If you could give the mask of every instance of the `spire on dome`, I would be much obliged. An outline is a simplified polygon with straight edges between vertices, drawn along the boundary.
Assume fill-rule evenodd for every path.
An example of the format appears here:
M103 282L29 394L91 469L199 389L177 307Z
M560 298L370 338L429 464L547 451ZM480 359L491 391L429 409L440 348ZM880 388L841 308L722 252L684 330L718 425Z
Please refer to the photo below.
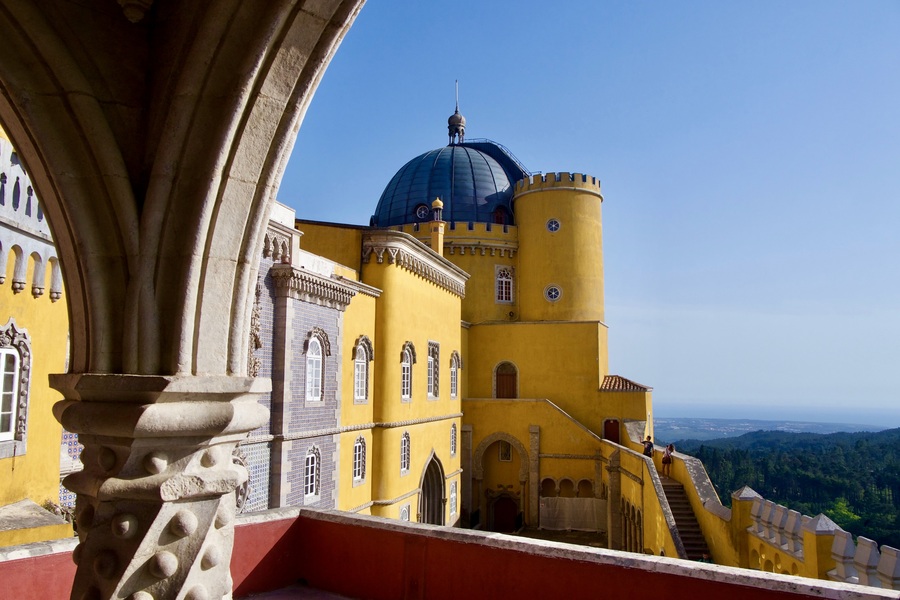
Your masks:
M449 144L452 145L455 143L463 143L465 131L466 121L465 117L461 115L459 111L458 90L458 79L456 82L456 108L454 114L448 118L448 122Z

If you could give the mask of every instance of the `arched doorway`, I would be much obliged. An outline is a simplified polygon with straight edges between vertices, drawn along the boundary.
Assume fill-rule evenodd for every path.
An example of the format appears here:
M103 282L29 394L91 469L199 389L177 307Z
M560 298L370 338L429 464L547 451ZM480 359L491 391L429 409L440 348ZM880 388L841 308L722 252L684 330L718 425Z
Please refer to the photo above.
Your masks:
M511 362L502 362L497 367L495 373L495 398L518 398L518 393L517 368Z
M611 442L618 444L620 442L619 431L619 421L615 419L608 419L604 421L603 433L603 437Z
M433 453L423 474L419 502L419 522L437 525L444 525L445 508L444 503L445 499L444 472L442 465Z

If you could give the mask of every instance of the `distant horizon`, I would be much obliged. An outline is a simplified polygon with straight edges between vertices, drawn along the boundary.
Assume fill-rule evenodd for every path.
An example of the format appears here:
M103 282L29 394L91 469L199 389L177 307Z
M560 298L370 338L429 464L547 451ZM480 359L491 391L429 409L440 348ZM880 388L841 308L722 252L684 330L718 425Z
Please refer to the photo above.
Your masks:
M753 404L748 405L722 404L718 405L701 402L672 402L658 403L654 400L653 416L657 419L700 418L712 419L768 421L773 422L800 422L850 425L871 427L878 431L900 427L900 414L886 413L883 409L872 407L863 408L857 407L835 407L831 406L812 411L806 406L789 407Z

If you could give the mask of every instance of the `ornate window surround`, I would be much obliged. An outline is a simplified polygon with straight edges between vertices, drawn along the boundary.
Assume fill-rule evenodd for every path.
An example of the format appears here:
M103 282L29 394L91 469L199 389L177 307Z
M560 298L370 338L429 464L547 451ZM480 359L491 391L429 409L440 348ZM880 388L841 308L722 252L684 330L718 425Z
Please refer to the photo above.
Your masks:
M401 437L400 454L400 467L401 475L406 475L410 472L411 454L411 444L409 432L403 432Z
M457 441L458 437L457 432L457 427L455 423L451 425L450 440L450 456L452 457L456 456L457 452L457 447L458 443Z
M353 355L354 375L354 404L366 404L368 399L370 371L370 367L368 363L374 360L374 347L370 339L366 335L361 335L356 341L354 345L355 351Z
M439 373L440 351L440 343L433 341L428 341L428 358L427 371L428 381L427 390L429 399L439 399Z
M303 351L306 356L305 381L305 398L306 402L318 403L324 401L327 362L326 357L331 356L330 342L327 333L321 328L315 327L308 332ZM318 349L318 355L311 353L311 349ZM309 385L314 377L316 385Z
M25 454L26 448L26 439L32 358L30 339L26 330L18 328L14 319L10 318L6 325L0 327L0 349L4 350L3 354L16 356L16 363L14 367L15 379L12 418L9 430L0 443L0 458L7 458Z
M304 502L313 502L318 500L320 495L320 487L321 457L320 452L317 446L312 446L307 452L305 459L304 470Z
M454 350L451 354L450 361L450 397L454 399L458 397L459 370L462 368L462 361L458 352Z
M412 398L412 367L416 362L416 357L415 348L410 340L404 343L401 353L401 401L406 402L410 402Z
M366 442L363 436L359 436L354 443L353 464L353 470L352 477L354 486L358 485L365 481L366 473Z

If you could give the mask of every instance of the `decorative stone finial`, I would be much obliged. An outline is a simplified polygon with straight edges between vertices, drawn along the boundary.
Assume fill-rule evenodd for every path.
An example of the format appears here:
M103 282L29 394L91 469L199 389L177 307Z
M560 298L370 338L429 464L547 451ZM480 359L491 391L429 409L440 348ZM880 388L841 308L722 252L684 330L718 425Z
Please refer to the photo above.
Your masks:
M464 142L464 138L466 123L466 118L459 113L458 90L458 80L456 83L456 108L454 114L449 117L448 122L449 143L451 144Z

